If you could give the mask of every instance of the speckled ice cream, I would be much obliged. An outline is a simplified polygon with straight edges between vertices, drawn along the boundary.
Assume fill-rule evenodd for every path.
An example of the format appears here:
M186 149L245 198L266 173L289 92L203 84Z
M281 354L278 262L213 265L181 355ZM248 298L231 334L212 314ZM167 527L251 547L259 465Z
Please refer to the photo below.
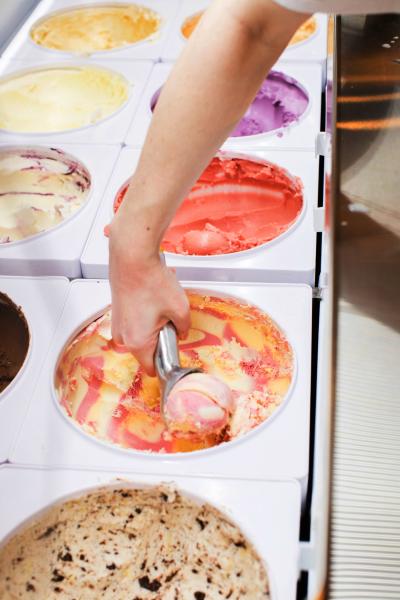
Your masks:
M90 600L219 600L224 597L233 600L268 600L270 596L267 573L262 561L253 547L236 526L220 512L209 505L199 505L166 486L142 490L119 486L118 488L105 488L55 506L35 522L10 539L0 552L0 597L4 600L24 599L69 600L75 599Z

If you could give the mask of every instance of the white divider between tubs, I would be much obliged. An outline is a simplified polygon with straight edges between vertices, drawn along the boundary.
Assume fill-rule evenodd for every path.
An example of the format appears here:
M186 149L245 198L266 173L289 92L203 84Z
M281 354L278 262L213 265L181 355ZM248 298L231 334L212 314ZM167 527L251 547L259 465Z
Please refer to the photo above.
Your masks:
M327 53L327 32L328 16L323 14L317 13L315 17L317 24L317 28L314 34L305 40L296 44L287 47L281 56L285 60L292 60L298 62L316 62L322 65L326 63ZM182 33L181 28L186 19L204 10L210 4L210 0L184 0L181 4L173 25L169 32L167 42L162 53L162 61L173 61L177 59L188 42ZM223 33L224 23L221 23L221 36Z
M30 36L30 30L36 23L54 12L61 12L74 8L105 4L113 4L112 0L108 2L101 0L96 1L80 0L42 0L16 34L4 53L4 57L22 60L35 60L39 62L43 59L53 60L58 62L78 55L73 53L49 49L35 43ZM159 14L161 18L160 30L148 38L131 45L106 51L96 52L90 55L82 54L82 59L97 60L159 60L163 54L166 43L175 21L180 2L176 0L135 0L134 4L149 8ZM130 4L127 0L120 4Z
M110 304L110 293L108 281L76 280L70 286L68 298L51 348L42 371L24 423L12 454L12 461L28 465L108 468L167 475L189 475L231 477L247 479L295 478L301 481L305 493L308 473L310 385L311 306L311 288L305 285L249 284L217 284L213 282L195 282L183 283L186 287L234 296L257 306L269 314L283 330L292 346L297 360L296 374L286 400L271 418L243 437L207 450L181 454L153 454L123 449L98 440L87 434L65 415L58 402L54 388L54 373L58 358L68 340L89 320Z
M271 588L271 600L295 600L298 570L300 503L300 492L298 483L294 481L243 481L225 478L198 478L186 476L169 477L162 474L152 475L128 473L121 471L104 471L31 469L7 465L0 468L0 485L3 492L0 498L0 506L3 516L0 526L0 539L6 538L25 521L53 504L72 497L79 497L87 491L106 486L142 488L166 483L172 485L183 494L200 503L207 502L223 512L240 527L243 533L254 546L267 565Z
M8 144L23 143L49 144L55 146L62 144L120 144L124 142L130 124L137 110L145 85L153 67L152 63L148 61L135 61L137 62L103 60L89 61L83 58L54 61L44 58L39 61L26 61L8 60L3 57L0 61L0 85L2 80L33 70L54 69L60 67L99 67L119 74L126 79L128 86L128 99L116 112L102 120L90 125L75 129L58 132L17 132L0 129L1 141Z
M245 281L306 283L313 285L315 276L316 244L316 236L313 224L313 212L318 200L318 159L310 152L278 151L254 151L245 154L250 158L269 161L288 170L290 174L300 177L304 186L304 204L303 213L286 233L268 243L244 252L211 256L188 256L166 253L167 264L177 269L178 276L183 279L226 281ZM92 228L81 259L83 277L91 278L106 278L108 274L108 241L104 234L104 228L113 218L113 203L118 191L134 172L140 153L138 149L126 147L122 150Z
M70 145L66 146L61 144L56 147L77 159L87 168L91 176L91 187L86 201L76 213L55 227L45 232L17 242L0 244L0 274L13 275L61 275L72 278L81 276L80 258L91 227L107 184L110 178L120 150L119 146L96 145L92 147L87 145ZM21 148L32 147L45 150L47 146L29 143L25 144L0 144L0 150L12 146Z
M8 296L16 305L20 306L28 324L30 335L30 346L24 363L16 377L0 395L0 463L10 458L11 447L21 426L43 363L56 329L67 294L69 283L65 277L37 278L0 277L0 291Z
M320 64L301 64L285 61L280 61L273 66L273 70L279 71L297 80L309 95L309 105L300 119L281 129L261 134L241 137L229 137L222 147L244 151L250 149L275 149L287 148L306 149L315 151L317 136L320 130L321 98L322 74ZM145 139L152 115L151 106L151 100L159 88L163 86L168 77L173 65L169 63L155 65L142 96L139 107L132 122L126 140L126 144L134 146L141 146Z

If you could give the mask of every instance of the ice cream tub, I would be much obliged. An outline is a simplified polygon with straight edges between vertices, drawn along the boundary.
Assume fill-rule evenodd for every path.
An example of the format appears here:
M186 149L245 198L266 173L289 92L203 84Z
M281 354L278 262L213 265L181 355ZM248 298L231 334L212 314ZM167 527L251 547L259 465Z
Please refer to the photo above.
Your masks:
M93 147L86 145L77 145L50 147L34 144L0 145L0 273L8 275L63 275L69 277L79 277L81 273L80 258L105 188L110 178L120 150L120 146L100 145Z
M243 188L238 184L237 188L244 191L245 198L238 196L237 202L243 204L244 213L249 220L250 211L254 210L254 218L246 229L248 235L231 238L235 233L234 227L244 228L241 216L237 217L235 204L225 206L219 219L207 196L205 204L198 206L204 200L198 196L200 184L196 184L193 193L194 215L189 214L190 205L183 206L183 213L172 222L171 233L166 236L169 240L164 249L168 264L176 268L181 278L192 279L214 279L220 281L255 281L313 283L315 276L315 258L316 236L313 224L313 211L318 201L318 159L310 152L253 151L246 154L238 152L223 151L214 160L220 163L217 170L212 162L205 172L204 183L205 195L212 187L213 181L223 181L216 189L223 191L218 195L215 191L215 201L220 208L228 193L235 194L235 184L242 177L245 183ZM119 200L129 178L134 172L140 151L126 146L121 152L81 258L83 277L108 277L108 241L104 234L104 229L113 217L115 202ZM270 240L259 244L250 229L253 224L259 226L262 220L259 213L258 198L252 199L253 189L258 190L264 166L267 170L266 183L283 176L285 189L295 190L299 197L296 216L286 217L271 212L265 213L267 231L260 229L259 234ZM193 244L194 229L197 233L210 235L210 250L191 246L182 247L183 243ZM232 231L227 229L228 211L232 212ZM269 220L277 223L277 229L271 234L272 228L267 225ZM233 247L220 251L221 246L228 241ZM223 238L217 233L220 226L225 229ZM271 197L272 202L276 199L275 190ZM224 167L229 176L223 175ZM292 190L289 197L293 199ZM251 175L253 166L255 173Z
M321 67L317 64L299 64L291 62L280 61L275 65L260 89L255 99L222 148L235 149L306 149L316 151L316 137L320 130L321 98ZM147 84L138 109L130 127L126 140L127 145L141 146L146 136L158 96L172 69L172 63L156 64Z
M42 1L27 19L8 46L5 52L5 57L20 60L33 59L41 62L43 57L56 62L65 58L79 56L90 59L119 60L160 60L167 38L174 22L178 6L177 0L165 2L161 0L122 2L85 2L85 0L53 0L49 2Z
M194 552L205 549L212 556L213 539L208 539L209 532L220 522L226 541L232 539L241 545L230 544L218 557L221 569L210 568L208 576L201 577L202 566L199 562L189 579L185 566L194 559L193 551L185 552L186 543L183 539L177 549L178 571L174 576L179 590L195 598L193 591L198 592L198 598L206 598L225 576L224 570L229 556L243 556L242 571L246 569L245 557L252 552L258 557L253 563L253 579L257 580L260 569L267 571L268 586L264 597L270 600L295 600L298 573L300 502L299 485L294 481L247 481L246 485L234 479L183 477L166 478L163 474L155 475L135 474L118 471L47 470L5 466L0 469L0 480L6 493L1 500L5 517L0 534L2 541L0 549L5 547L18 549L18 537L33 526L48 532L48 536L30 543L48 546L52 545L53 530L48 531L46 518L55 518L61 508L66 512L71 511L71 518L58 526L59 544L55 561L58 577L49 584L53 587L71 585L73 569L85 564L81 554L89 555L92 550L86 548L85 529L94 528L93 536L99 536L98 523L92 523L93 515L103 513L102 526L106 548L108 528L126 512L127 525L119 530L134 533L142 528L152 536L146 547L149 554L146 563L130 567L130 582L139 581L149 598L154 596L149 594L148 580L168 597L169 587L164 577L165 566L157 564L161 552L151 553L151 546L157 543L157 536L151 534L168 526L169 515L176 508L176 518L182 521L183 529L188 538L195 533L200 546ZM114 569L105 569L103 580L106 586L113 570L112 581L124 582L119 577L121 565L128 566L130 558L123 551L136 544L135 537L119 540L119 555L113 555L114 549L107 564L116 564ZM232 598L255 597L235 590L238 581L233 580ZM103 503L98 502L101 498L110 500L114 518ZM105 554L91 558L90 565L101 564ZM80 527L71 531L68 524L82 518ZM171 536L181 536L183 532L174 532L174 522L170 528ZM32 491L29 495L21 492L27 484ZM74 541L81 536L80 547L76 551ZM157 507L160 503L160 510L155 519L152 513ZM84 512L91 508L92 512L84 520ZM152 519L149 528L145 529L146 519ZM169 560L174 561L174 553L169 551ZM247 574L243 573L237 579L244 580ZM252 510L247 510L250 503L254 506ZM65 543L70 549L60 548ZM34 552L33 557L44 553ZM96 576L91 581L96 585ZM161 513L161 522L157 525Z
M300 28L282 55L282 59L300 62L317 62L324 66L327 55L327 16L322 14L317 13L311 18L310 22ZM204 11L210 3L208 0L186 0L181 5L173 25L169 33L167 41L162 54L162 60L166 62L171 61L175 61L187 44L188 39L189 39Z
M108 144L116 144L124 141L129 125L135 113L145 84L152 68L151 62L123 62L107 61L85 62L78 59L55 63L44 58L39 63L32 61L7 61L4 57L0 63L0 128L2 132L2 141L10 143L32 142L54 145L61 143Z
M111 301L108 281L76 280L71 284L68 300L51 351L48 356L12 457L17 463L52 466L121 468L151 473L187 474L257 478L294 477L304 482L308 472L309 406L311 319L311 288L304 285L220 284L208 282L183 284L193 292L205 297L206 308L214 297L231 299L235 303L253 306L239 320L228 317L227 324L236 328L228 336L232 343L215 350L215 364L222 365L221 377L226 375L225 362L230 356L230 376L238 378L239 386L247 386L249 379L240 374L248 363L250 383L258 363L256 348L262 349L264 342L253 343L252 337L258 329L246 321L261 323L258 319L252 321L253 309L268 317L276 342L269 343L290 353L290 365L284 358L282 376L276 383L272 406L255 408L250 421L240 418L249 413L239 410L235 440L203 446L196 450L180 445L173 451L168 450L163 431L156 419L127 415L133 428L124 440L142 440L141 446L127 447L124 441L93 432L93 419L99 419L110 433L123 420L125 428L127 414L121 407L116 411L113 403L116 398L114 388L107 387L114 399L107 395L106 403L109 410L103 411L103 390L99 389L95 399L90 393L81 407L78 420L70 416L59 387L60 365L71 342L88 323L90 332L97 328L93 320L102 315ZM129 382L131 357L124 355L123 362L111 366L110 376L116 383ZM80 374L69 372L68 377L75 391L80 394ZM155 379L142 388L148 390L156 411ZM202 325L192 341L210 339L210 324L201 335ZM107 323L100 321L101 333L105 335L104 347L111 342ZM87 365L102 369L95 352ZM238 327L247 341L235 346ZM226 347L228 351L221 362L217 357ZM207 321L217 327L217 318L211 318L212 311ZM250 363L246 349L248 342L252 348ZM265 461L265 456L274 456L274 461ZM260 396L250 393L251 402ZM97 369L99 386L102 377ZM76 345L77 353L81 356L80 346ZM95 413L86 412L92 406ZM79 369L82 364L78 358Z
M0 463L10 458L11 446L20 427L35 386L43 360L48 350L67 294L68 280L62 277L44 278L28 277L24 278L0 276L0 319L1 323L0 362Z

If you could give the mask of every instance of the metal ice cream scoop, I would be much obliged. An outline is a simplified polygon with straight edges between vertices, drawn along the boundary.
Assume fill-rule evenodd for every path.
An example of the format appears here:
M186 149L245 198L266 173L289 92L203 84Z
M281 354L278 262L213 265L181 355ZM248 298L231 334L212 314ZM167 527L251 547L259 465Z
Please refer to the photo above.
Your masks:
M165 414L165 407L166 401L172 389L178 381L189 374L202 372L200 368L183 368L180 364L177 339L177 334L173 324L169 322L161 329L155 354L155 368L160 382L161 390L161 411L164 421L166 421Z

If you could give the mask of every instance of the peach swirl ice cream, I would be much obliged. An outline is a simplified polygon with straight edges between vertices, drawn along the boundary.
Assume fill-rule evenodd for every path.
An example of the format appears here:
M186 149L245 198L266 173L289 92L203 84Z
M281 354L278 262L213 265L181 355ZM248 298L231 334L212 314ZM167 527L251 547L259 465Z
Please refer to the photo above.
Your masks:
M229 417L225 426L209 435L198 435L195 430L188 436L186 432L168 430L160 414L160 390L157 378L150 378L143 371L131 353L112 343L109 311L85 327L66 347L61 356L56 370L55 387L62 410L79 428L99 440L128 449L159 453L189 452L211 447L240 437L269 419L282 404L287 394L293 378L294 360L293 351L283 332L270 317L257 308L235 299L197 292L189 292L191 311L191 329L187 339L179 342L180 358L182 367L195 367L218 379L231 390L233 410L229 405Z
M86 54L120 48L145 40L154 35L159 29L161 22L160 16L154 11L147 7L134 4L116 4L102 4L75 8L50 15L39 22L31 29L31 38L37 44L49 49L73 53Z

